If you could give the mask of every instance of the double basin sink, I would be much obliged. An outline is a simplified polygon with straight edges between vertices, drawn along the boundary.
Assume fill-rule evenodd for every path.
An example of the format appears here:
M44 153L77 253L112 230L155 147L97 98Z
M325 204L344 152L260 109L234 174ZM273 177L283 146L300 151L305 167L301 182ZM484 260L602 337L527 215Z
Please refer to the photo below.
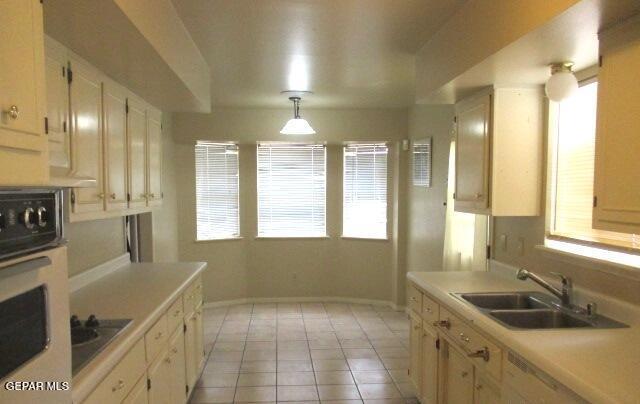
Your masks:
M598 314L589 315L582 309L576 306L563 306L557 298L538 292L492 292L490 293L453 293L454 296L474 306L484 314L492 318L508 328L515 329L557 329L576 328L585 329L622 328L628 326Z

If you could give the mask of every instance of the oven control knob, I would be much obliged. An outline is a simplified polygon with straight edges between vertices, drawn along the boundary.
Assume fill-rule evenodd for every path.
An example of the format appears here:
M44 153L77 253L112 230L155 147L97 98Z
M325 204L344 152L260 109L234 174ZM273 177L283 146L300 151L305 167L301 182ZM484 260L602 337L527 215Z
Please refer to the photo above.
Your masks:
M87 327L94 328L99 326L99 322L95 315L91 314L88 318L85 323L85 327Z
M25 209L20 218L21 221L27 229L31 229L34 227L35 223L35 213L33 209L34 208L29 207Z
M81 326L81 323L77 315L72 315L70 319L70 324L71 328L73 328Z
M48 213L46 208L42 206L37 209L37 220L39 227L44 227L47 225Z

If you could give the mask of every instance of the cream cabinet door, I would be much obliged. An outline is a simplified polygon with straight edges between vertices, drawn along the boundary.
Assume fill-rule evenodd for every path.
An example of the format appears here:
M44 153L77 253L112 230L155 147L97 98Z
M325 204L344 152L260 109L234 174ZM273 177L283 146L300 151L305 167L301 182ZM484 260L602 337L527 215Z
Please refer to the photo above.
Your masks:
M146 372L138 381L129 393L127 397L124 399L123 404L148 404L147 374L146 376Z
M105 182L106 210L122 210L127 208L127 140L126 136L127 116L126 112L127 90L111 80L105 79L103 86L103 112L104 132Z
M70 58L70 64L72 75L70 86L72 171L74 176L95 178L97 182L95 188L75 188L72 200L72 213L96 212L104 210L103 173L102 117L102 76L97 70L84 61L72 54Z
M409 376L419 396L422 384L421 380L422 376L422 320L419 315L412 311L410 311L410 361Z
M598 93L594 188L593 228L628 233L640 234L640 187L637 179L640 172L640 133L640 91L638 91L638 80L640 69L640 30L635 26L635 41L624 45L620 45L610 51L604 50L601 66L598 73ZM633 27L629 27L628 32L633 32ZM636 18L636 25L640 19Z
M489 159L491 106L491 94L464 101L456 105L456 146L455 169L455 210L473 210L481 212L489 207L489 175L490 163Z
M438 382L438 357L439 353L438 346L438 337L436 332L430 328L430 326L425 324L423 327L422 342L422 371L420 395L422 404L437 404Z
M187 393L186 388L187 384L186 377L185 347L184 342L185 341L183 328L179 327L174 333L169 342L169 351L171 383L170 389L171 391L171 402L175 404L180 404L186 402Z
M128 182L129 204L129 208L140 208L145 207L147 203L146 182L147 119L146 108L146 104L135 97L129 96L127 100L127 139L128 145L127 149L128 161Z
M171 366L168 348L164 348L148 369L149 388L148 393L148 400L149 404L173 404L171 400Z
M49 154L49 164L52 170L56 175L65 176L69 174L71 169L70 140L68 127L69 115L69 87L67 74L68 56L66 48L49 37L45 37L45 50L46 64L45 69L48 128Z
M2 65L0 72L0 146L33 151L46 151L46 140L44 136L45 93L44 70L44 46L42 6L38 0L3 0L0 4L0 58Z
M466 404L464 403L472 404L474 399L474 373L473 365L467 361L465 357L455 349L451 347L447 342L440 346L445 350L443 355L445 362L442 367L442 379L441 384L443 387L443 402L445 403Z
M202 304L195 310L195 345L196 369L196 373L199 374L204 364L205 355L204 354L204 334L203 319L203 315Z
M163 195L162 184L162 121L161 123L162 116L160 111L154 108L149 108L147 111L148 149L148 202L149 206L153 206L161 204Z
M495 404L501 402L501 397L500 390L482 374L476 373L475 381L474 404Z
M189 387L189 391L192 391L197 380L197 374L198 360L196 350L196 314L195 310L191 315L185 318L185 325L186 327L184 335L185 355L186 382Z

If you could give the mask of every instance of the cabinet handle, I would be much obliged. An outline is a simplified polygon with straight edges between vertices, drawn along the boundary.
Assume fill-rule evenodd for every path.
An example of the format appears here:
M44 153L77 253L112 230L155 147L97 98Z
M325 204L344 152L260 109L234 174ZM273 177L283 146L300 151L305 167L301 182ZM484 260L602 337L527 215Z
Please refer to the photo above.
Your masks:
M171 352L175 354L176 352L177 354L178 350L175 346L174 348L172 348Z
M115 200L117 196L116 197L116 193L111 193L110 195L111 199Z
M470 341L469 337L468 337L463 333L461 332L459 335L461 340L467 343L471 342Z
M173 361L170 360L172 359L168 357L166 359L165 357L165 362L169 364Z
M180 315L181 311L182 310L178 309L174 312L174 317L178 317Z
M476 390L480 391L481 390L483 389L483 386L479 384L479 385L476 386Z
M450 321L447 319L448 320L443 320L437 321L433 323L434 326L438 326L442 328L450 329L451 325Z
M484 348L475 352L469 353L466 355L470 358L482 358L487 363L490 359L490 352L488 348L489 347L484 347Z
M425 311L428 313L432 313L432 309L429 307L427 307Z
M19 116L19 107L18 109L17 105L12 105L6 112L11 119L16 120Z
M462 371L461 373L461 377L464 378L466 378L467 377L469 373L466 371Z
M162 338L163 334L162 332L158 332L156 336L155 335L155 340L160 340L158 339Z
M112 387L112 392L115 392L124 388L125 384L123 380L121 378L116 385Z

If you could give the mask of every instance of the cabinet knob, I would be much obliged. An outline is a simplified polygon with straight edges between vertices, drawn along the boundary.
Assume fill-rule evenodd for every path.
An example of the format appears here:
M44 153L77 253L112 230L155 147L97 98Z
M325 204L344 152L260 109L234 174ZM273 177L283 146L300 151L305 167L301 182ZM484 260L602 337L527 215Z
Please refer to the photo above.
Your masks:
M166 359L165 357L165 362L169 364L173 361L170 360L172 359L168 357Z
M116 198L116 193L111 193L110 195L111 199L115 200Z
M462 371L461 373L461 377L464 378L466 378L467 377L469 373L466 371Z
M121 378L116 385L112 387L112 392L115 392L124 388L125 384L123 380Z
M180 315L181 311L182 310L178 309L174 312L174 317L178 317Z
M175 346L174 348L172 348L171 352L175 354L176 352L177 354L178 350Z
M470 342L469 336L468 338L464 333L460 333L459 335L461 340L468 343L469 342Z
M447 319L448 320L443 320L437 321L433 323L434 326L438 326L442 328L450 329L451 325L450 321Z
M480 193L476 193L475 195L475 199L477 199L478 200L482 198L482 194Z
M163 334L162 332L158 332L156 336L155 337L156 340L160 339L161 337L162 339Z
M12 105L6 112L10 118L14 120L18 118L19 116L19 109L16 105Z
M428 307L424 310L428 313L432 313L432 309L429 307Z

